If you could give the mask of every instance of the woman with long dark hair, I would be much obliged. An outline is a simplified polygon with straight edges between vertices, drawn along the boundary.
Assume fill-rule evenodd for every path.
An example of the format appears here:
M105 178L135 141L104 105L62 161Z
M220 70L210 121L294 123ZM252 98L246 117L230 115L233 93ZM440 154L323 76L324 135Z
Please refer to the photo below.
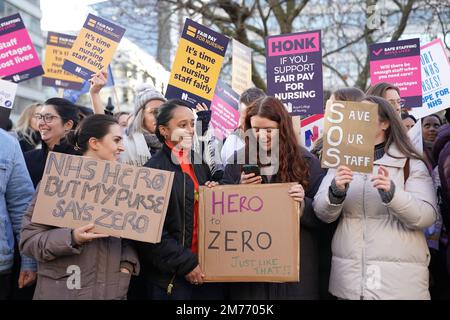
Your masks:
M35 115L42 142L42 149L36 149L24 153L25 159L29 173L35 188L42 178L47 157L49 151L71 154L77 154L72 145L67 144L65 137L67 133L76 128L79 119L77 106L65 99L59 98L52 98L47 100Z
M332 247L333 256L329 290L334 295L342 299L429 299L428 282L429 277L428 268L430 257L423 230L433 224L437 216L436 197L432 181L422 157L412 145L398 115L385 99L369 95L364 101L378 104L378 118L374 149L374 168L372 174L357 173L342 165L335 169L329 169L314 199L314 208L317 215L322 221L329 223L339 219L339 224L333 238Z
M312 207L312 200L324 175L317 158L300 146L294 131L291 118L280 100L273 97L262 97L248 107L245 119L246 139L245 148L235 153L234 162L227 164L222 184L243 184L282 183L293 182L298 183L290 189L289 193L293 200L297 202L301 210L300 233L300 283L246 283L230 284L230 298L235 299L319 299L319 294L318 229L321 223L315 216ZM260 167L261 175L256 177L254 173L246 174L243 170L243 164L256 164ZM280 212L280 219L287 213Z

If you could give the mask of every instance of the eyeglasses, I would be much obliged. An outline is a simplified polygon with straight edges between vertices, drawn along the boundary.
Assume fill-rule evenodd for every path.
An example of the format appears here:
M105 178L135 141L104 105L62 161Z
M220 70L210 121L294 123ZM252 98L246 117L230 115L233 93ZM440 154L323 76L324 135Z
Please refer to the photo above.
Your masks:
M44 114L46 115L39 114L35 114L34 118L38 121L42 120L46 123L52 123L54 119L58 118L62 119L60 117L50 114Z
M405 99L401 99L393 100L395 99L392 99L388 100L390 104L394 106L399 105L402 109L405 105L406 101Z

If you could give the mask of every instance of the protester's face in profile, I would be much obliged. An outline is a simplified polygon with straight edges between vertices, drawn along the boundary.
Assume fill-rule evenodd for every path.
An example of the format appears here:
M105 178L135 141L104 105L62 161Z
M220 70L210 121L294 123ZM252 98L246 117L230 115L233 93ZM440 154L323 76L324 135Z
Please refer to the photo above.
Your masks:
M41 116L41 119L37 121L40 134L42 139L46 144L51 146L59 143L59 142L64 136L66 132L71 129L69 124L64 125L63 119L59 115L53 105L44 105L41 109L39 113L35 114Z
M397 91L393 89L388 89L390 90L386 90L385 95L383 98L387 100L398 114L402 113L401 112L401 108L403 103L403 101L400 97Z
M130 116L129 114L123 114L118 118L118 122L120 127L125 128L128 126L128 120Z
M278 132L279 127L278 123L269 119L262 117L256 115L250 118L251 127L261 147L262 148L267 151L271 151L272 147L272 142L274 135L279 133Z
M118 124L110 125L110 129L107 135L100 139L92 138L89 142L90 149L91 153L95 155L97 159L101 160L112 161L118 161L120 157L120 153L124 151L124 147L122 139L122 133L121 128Z
M35 131L39 131L38 122L35 117L36 114L40 112L41 108L42 107L36 107L33 113L29 123L30 128Z
M159 100L152 100L146 103L143 111L144 113L144 126L147 131L151 133L155 133L156 127L156 120L154 114L154 109L156 109L160 107L163 103L163 101Z
M404 119L403 118L402 122L408 131L412 128L415 124L414 120L409 117L408 117Z
M176 145L179 149L183 149L187 150L192 148L195 124L194 115L191 109L183 106L179 106L173 110L172 118L166 126L161 126L162 128L160 130L165 137L174 145Z
M430 116L425 118L424 118L422 122L422 132L423 138L425 141L434 142L437 136L438 130L440 126L440 123L438 119L434 116Z

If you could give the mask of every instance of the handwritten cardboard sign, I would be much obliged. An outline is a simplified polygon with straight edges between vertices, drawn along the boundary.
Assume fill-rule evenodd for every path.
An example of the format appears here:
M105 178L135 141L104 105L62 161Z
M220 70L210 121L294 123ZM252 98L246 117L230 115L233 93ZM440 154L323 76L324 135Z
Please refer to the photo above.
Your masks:
M81 90L83 83L82 79L62 69L62 66L65 58L67 58L75 41L76 37L71 35L53 32L48 32L44 69L45 73L42 79L42 84L45 86L74 90Z
M173 65L166 93L167 98L181 99L194 108L197 103L204 103L209 106L214 94L214 90L216 86L229 40L227 37L189 19L186 19Z
M321 34L320 30L314 31L266 37L266 59L267 81L267 92L281 100L291 115L305 116L323 113L323 86L322 63Z
M112 162L97 160L91 158L50 152L48 156L43 178L39 187L39 194L32 218L32 222L61 227L76 228L91 223L95 225L95 232L103 233L113 236L132 239L145 242L156 243L160 241L170 195L173 179L173 172L133 166Z
M238 41L234 39L232 41L232 89L239 94L252 87L252 50Z
M42 75L44 72L40 62L39 57L34 47L20 14L14 14L0 19L0 76L5 80L10 80L17 83Z
M125 29L113 23L99 17L89 14L71 49L69 56L64 60L63 69L83 79L88 80L96 73L101 70L105 70L111 61L116 50L125 32Z
M289 196L288 191L292 183L283 184L268 184L247 186L239 185L220 186L212 188L200 187L199 218L199 254L200 264L206 276L206 281L213 282L299 282L300 256L299 252L300 240L300 224L299 205Z
M369 48L370 65L371 85L381 82L386 82L391 83L400 88L400 95L405 101L405 107L408 108L420 107L422 104L422 90L421 81L420 58L420 39L409 39L398 41L372 44Z
M371 173L373 168L374 146L378 115L378 104L364 103L336 101L332 103L328 101L324 119L324 137L321 163L323 168L336 168L341 165L345 165L355 172Z

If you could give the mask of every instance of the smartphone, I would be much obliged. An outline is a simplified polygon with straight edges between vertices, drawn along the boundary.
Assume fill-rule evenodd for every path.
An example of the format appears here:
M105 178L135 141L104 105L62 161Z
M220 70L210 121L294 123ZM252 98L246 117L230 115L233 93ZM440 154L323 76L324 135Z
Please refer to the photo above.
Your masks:
M243 170L245 174L255 173L255 176L260 176L260 169L258 165L252 164L254 165L243 165Z

